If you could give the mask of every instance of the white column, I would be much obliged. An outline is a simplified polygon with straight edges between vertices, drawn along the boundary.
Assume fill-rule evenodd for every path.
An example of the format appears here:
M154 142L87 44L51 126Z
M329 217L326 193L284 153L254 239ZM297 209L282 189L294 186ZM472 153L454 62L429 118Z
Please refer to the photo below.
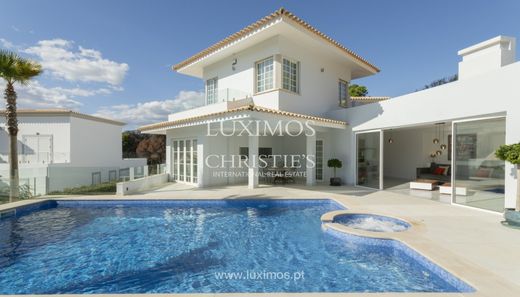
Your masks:
M316 159L316 135L314 132L314 134L310 136L306 136L306 154L307 158L311 158L315 163ZM316 184L315 170L315 166L308 166L312 164L307 164L307 161L306 164L306 184L307 186L311 186Z
M197 168L197 178L198 180L197 187L201 188L205 186L206 185L204 173L205 169L204 149L208 141L206 137L199 136L197 139L197 163L198 161Z
M385 141L384 133L385 133L382 129L380 132L380 146L379 155L380 162L379 169L379 189L382 190L384 189L384 153Z
M134 180L135 178L135 167L130 167L129 170L129 180Z
M258 169L259 161L258 151L259 149L259 135L249 135L248 138L248 148L249 152L248 161L248 188L253 189L258 187L259 179L258 172L259 174L259 167Z
M144 165L143 168L143 172L144 176L148 176L149 175L148 166L149 165Z

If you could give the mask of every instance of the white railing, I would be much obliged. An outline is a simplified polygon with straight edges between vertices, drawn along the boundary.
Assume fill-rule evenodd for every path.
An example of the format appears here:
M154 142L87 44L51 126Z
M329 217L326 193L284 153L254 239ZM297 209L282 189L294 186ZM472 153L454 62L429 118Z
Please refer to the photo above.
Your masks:
M216 93L216 100L212 100L211 99L212 103L224 102L235 101L252 97L253 96L249 93L240 90L228 88L223 88L225 89L218 89Z
M18 154L18 160L19 164L36 164L40 165L49 164L70 163L70 153L62 152L34 152L36 153ZM0 163L7 163L9 158L7 152L0 152Z
M166 164L158 164L156 165L149 165L129 167L80 167L58 166L31 168L21 168L19 171L19 185L23 186L23 190L33 196L47 195L51 192L58 192L68 188L74 188L101 183L125 181L129 181L149 176L162 174L166 172ZM0 200L5 200L9 193L9 170L0 170Z

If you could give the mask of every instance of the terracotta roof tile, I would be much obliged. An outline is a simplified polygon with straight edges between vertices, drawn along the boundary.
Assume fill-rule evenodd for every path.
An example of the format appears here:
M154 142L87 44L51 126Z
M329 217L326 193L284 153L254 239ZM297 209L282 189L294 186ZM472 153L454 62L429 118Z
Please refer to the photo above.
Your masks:
M112 124L123 126L127 123L106 118L80 113L72 110L60 109L18 109L16 113L20 116L62 116L74 116L80 118ZM5 114L5 110L0 110L0 114Z
M382 101L390 99L392 97L380 96L365 96L361 97L354 96L350 97L351 100L360 101Z
M377 72L381 70L360 56L333 39L318 30L306 22L282 7L276 11L235 33L229 36L209 47L183 61L173 66L173 70L178 70L222 48L256 30L267 24L271 21L279 17L286 18L293 21L297 24L301 26L322 39L341 50L349 56L361 62Z
M271 109L258 106L252 104L224 111L212 113L204 115L198 116L172 121L167 121L140 127L138 130L144 132L157 129L172 127L178 125L185 124L193 122L200 120L204 120L212 117L241 112L248 111L267 113L289 117L310 120L328 123L333 124L344 125L348 124L345 122L336 120L313 116L278 110Z

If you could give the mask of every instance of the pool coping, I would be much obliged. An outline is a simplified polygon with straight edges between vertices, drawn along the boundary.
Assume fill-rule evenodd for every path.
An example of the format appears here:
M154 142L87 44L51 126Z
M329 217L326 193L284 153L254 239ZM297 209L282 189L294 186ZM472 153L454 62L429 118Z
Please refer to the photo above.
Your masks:
M361 207L350 207L348 203L340 200L329 193L328 198L318 196L314 197L279 197L261 198L244 196L236 198L209 197L204 199L198 198L165 197L131 196L120 197L116 196L86 196L64 197L51 197L19 201L0 205L0 214L11 210L59 200L94 200L98 201L113 200L129 201L134 200L328 200L333 201L346 209L334 211L325 214L337 212L350 213L360 213L382 215L404 220L413 226L406 231L389 233L368 231L351 228L337 223L325 223L323 227L333 229L341 233L377 239L392 239L401 243L468 285L474 288L474 292L388 292L380 293L376 292L364 293L354 292L338 293L320 292L306 293L217 293L184 293L178 294L172 293L150 294L70 294L48 295L0 295L1 296L76 296L111 296L115 297L142 296L176 296L213 296L217 297L232 296L264 297L271 296L275 297L288 296L307 296L311 297L320 296L340 297L367 296L380 296L391 297L395 296L410 297L424 296L437 297L473 296L477 297L486 296L490 297L503 296L519 296L518 291L508 283L499 278L486 274L486 270L453 256L448 250L441 250L430 247L424 243L420 235L426 231L426 226L421 222L407 216L396 216L382 211L374 212L365 210Z

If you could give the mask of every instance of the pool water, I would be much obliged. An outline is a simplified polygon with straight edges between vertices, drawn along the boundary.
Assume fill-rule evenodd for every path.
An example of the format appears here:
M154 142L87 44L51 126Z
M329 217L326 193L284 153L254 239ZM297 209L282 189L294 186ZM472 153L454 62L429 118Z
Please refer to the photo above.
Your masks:
M345 225L352 228L376 232L399 232L404 231L410 228L410 224L404 221L390 217L378 215L368 214L356 214L352 213L350 214L346 214L338 215L334 218L333 222Z
M448 292L471 291L472 288L396 241L373 239L365 241L362 237L344 236L324 230L321 225L320 215L343 207L330 200L262 200L170 201L57 201L39 204L38 209L25 210L21 209L14 215L0 219L0 294L117 293L286 292Z

